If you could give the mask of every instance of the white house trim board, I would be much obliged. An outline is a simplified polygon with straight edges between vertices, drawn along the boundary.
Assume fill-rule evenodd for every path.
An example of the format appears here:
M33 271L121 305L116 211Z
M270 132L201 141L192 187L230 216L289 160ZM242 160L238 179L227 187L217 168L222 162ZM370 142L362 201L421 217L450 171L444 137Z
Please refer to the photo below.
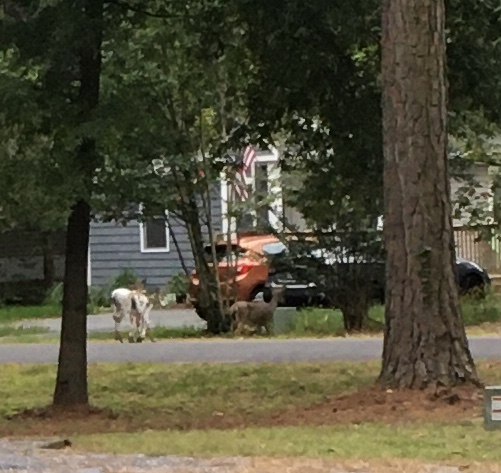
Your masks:
M283 223L281 219L283 216L283 203L281 179L281 174L278 162L271 162L267 165L268 169L268 193L276 198L270 204L271 209L268 213L268 220L271 226L278 231L283 231Z
M267 164L269 172L268 192L276 197L271 206L273 210L268 213L269 221L273 227L280 231L282 227L282 223L280 217L283 212L283 208L282 189L280 179L280 169L278 164L279 156L279 152L275 147L270 150L258 152L253 163L253 168L257 164ZM222 217L222 229L225 236L230 231L232 235L236 235L236 222L233 218L230 226L228 211L228 201L230 197L230 187L224 173L221 173L220 178L221 207ZM247 184L254 186L255 170L245 179Z
M264 162L278 162L279 158L279 153L277 149L272 147L270 151L264 152L259 153L256 155L255 162L263 163Z
M143 222L139 222L140 247L141 253L166 253L170 252L170 235L169 228L167 222L168 214L166 210L165 215L166 219L165 224L166 247L162 248L148 248L144 245L146 244L145 237L145 226Z
M92 282L92 278L91 259L91 243L89 238L88 246L87 265L87 286L90 287L91 287Z

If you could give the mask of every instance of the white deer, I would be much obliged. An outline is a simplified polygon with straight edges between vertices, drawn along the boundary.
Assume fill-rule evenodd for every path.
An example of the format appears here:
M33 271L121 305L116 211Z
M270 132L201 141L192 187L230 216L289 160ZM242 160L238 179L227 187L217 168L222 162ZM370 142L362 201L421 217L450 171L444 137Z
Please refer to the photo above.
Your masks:
M150 327L151 323L150 318L150 312L153 305L144 291L136 290L132 290L125 288L118 288L112 292L111 297L114 307L113 318L115 322L115 339L123 343L122 337L119 331L120 324L124 318L128 317L131 325L131 330L129 333L129 342L140 342L148 335L151 341L156 341L152 338Z

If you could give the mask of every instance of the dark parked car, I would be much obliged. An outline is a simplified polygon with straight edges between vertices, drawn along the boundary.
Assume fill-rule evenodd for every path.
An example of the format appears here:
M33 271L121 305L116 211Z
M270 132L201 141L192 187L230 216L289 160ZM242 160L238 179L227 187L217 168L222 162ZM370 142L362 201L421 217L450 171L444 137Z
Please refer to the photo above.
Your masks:
M339 257L339 252L329 252L319 249L311 250L308 255L300 257L291 256L286 246L281 243L272 243L263 247L263 251L267 255L269 262L269 274L264 293L265 301L269 296L269 288L279 285L285 288L281 305L291 307L322 305L327 306L332 304L321 287L322 271L322 265L328 274L330 265L342 263L346 267L353 264L363 265L364 275L372 286L371 290L373 299L384 304L385 271L384 262L373 260L369 263L362 259L357 259L349 256ZM486 271L474 262L461 258L457 258L457 277L460 293L465 294L475 291L482 293L490 284L490 278Z

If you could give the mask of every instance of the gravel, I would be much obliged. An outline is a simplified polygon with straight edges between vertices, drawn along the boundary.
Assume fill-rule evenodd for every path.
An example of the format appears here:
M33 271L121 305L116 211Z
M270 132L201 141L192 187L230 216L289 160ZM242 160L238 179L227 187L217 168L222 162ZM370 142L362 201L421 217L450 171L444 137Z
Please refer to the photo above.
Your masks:
M242 457L229 457L203 458L172 456L118 455L110 454L95 454L76 452L71 449L50 450L40 448L54 439L18 440L0 439L0 472L27 473L185 473L277 473L285 471L307 473L349 473L315 460L296 459L294 467L288 462L284 464L280 459L267 460L263 469L263 461L256 463L252 458ZM431 466L424 471L431 473L460 473L458 468L439 465ZM369 470L361 470L357 469L357 473L369 473Z
M183 473L187 472L198 473L234 473L244 471L249 464L250 460L246 458L234 457L205 459L201 458L170 456L161 456L155 457L139 455L88 454L80 452L75 452L70 449L53 450L43 449L41 447L54 439L21 440L14 440L0 439L0 472L31 473L66 473L70 472L81 473L158 473L162 472Z

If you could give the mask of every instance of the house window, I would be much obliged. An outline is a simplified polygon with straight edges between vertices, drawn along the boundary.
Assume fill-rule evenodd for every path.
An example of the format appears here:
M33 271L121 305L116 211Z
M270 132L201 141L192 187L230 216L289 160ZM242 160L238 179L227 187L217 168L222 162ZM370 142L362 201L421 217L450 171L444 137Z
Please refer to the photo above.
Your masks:
M140 223L140 234L141 252L169 252L169 242L170 238L168 225L167 222L167 213L164 216L152 217L145 220L146 221Z

